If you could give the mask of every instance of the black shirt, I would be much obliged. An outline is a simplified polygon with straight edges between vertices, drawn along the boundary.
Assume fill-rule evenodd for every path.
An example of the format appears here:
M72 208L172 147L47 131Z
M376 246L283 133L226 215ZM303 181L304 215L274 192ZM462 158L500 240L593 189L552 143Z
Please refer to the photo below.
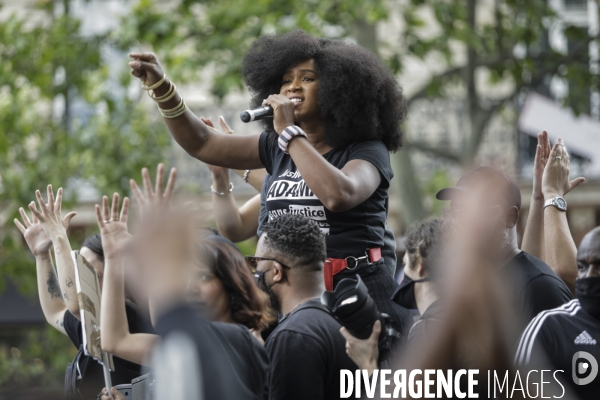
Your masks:
M328 162L339 169L343 168L349 161L357 159L368 161L379 170L381 177L381 184L368 199L351 209L343 212L332 212L327 209L306 184L290 155L283 152L277 145L276 134L263 132L259 144L259 156L269 175L266 179L267 190L264 196L269 219L288 213L295 213L307 216L317 222L326 235L327 256L331 258L344 258L348 256L363 256L366 248L383 248L388 205L388 190L393 174L390 163L389 153L382 141L372 140L356 142L343 149L334 149L322 155Z
M410 329L407 340L407 346L415 345L419 341L433 340L432 338L433 334L439 331L444 311L444 307L440 300L435 300L415 322Z
M512 291L512 304L521 319L523 327L541 312L558 307L573 299L572 293L562 279L557 276L548 265L539 259L521 250L504 268L502 272L508 280L508 284Z
M197 356L200 366L205 399L218 399L255 400L262 399L264 395L268 364L268 359L265 349L252 335L247 327L234 323L210 322L198 316L198 313L187 306L182 306L173 309L158 319L157 330L166 342L170 335L176 333L184 334L194 343ZM171 377L164 377L170 385L187 384L181 381L184 377L175 375Z
M345 340L339 331L342 326L328 313L320 309L310 308L299 308L312 302L321 304L319 299L314 299L306 302L282 320L278 326L268 338L265 344L270 360L268 383L268 400L299 400L340 399L340 369L347 369L354 371L358 368L351 360L346 353L345 346Z
M384 243L381 249L382 256L386 267L392 277L395 277L397 262L396 247L396 243L393 231L391 229L387 223L385 225ZM266 200L270 176L267 172L263 181L260 200L260 210L257 233L260 238L263 232L263 225L267 223L269 216L266 206Z
M594 317L581 308L578 300L573 300L558 308L540 313L529 325L522 335L515 361L521 366L531 366L535 361L533 355L536 350L541 350L551 364L554 370L563 370L565 373L557 373L557 377L564 386L572 390L583 400L600 398L600 372L590 383L582 385L575 385L573 379L573 362L575 358L576 371L582 363L587 363L588 367L583 374L576 373L576 378L585 378L591 375L590 361L580 357L575 357L576 352L586 352L596 360L596 365L600 364L600 320Z
M78 388L84 399L96 399L97 394L104 388L105 384L102 364L90 356L82 355L79 361L79 368L82 378L78 383ZM131 380L142 375L141 366L115 356L113 356L113 361L115 370L111 372L111 378L113 386L121 384L130 384ZM151 325L144 317L139 310L127 302L125 306L128 324L130 333L156 333ZM67 310L64 315L64 328L68 336L74 345L79 349L83 344L81 321L74 316Z

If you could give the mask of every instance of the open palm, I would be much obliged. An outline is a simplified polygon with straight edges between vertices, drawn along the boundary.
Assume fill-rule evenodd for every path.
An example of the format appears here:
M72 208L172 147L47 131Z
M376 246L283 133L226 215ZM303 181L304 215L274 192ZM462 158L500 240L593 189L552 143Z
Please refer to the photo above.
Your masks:
M128 231L127 222L129 207L129 199L125 196L120 215L119 214L119 195L114 193L112 201L112 207L109 209L107 196L103 196L102 203L102 207L95 205L97 221L100 229L105 259L117 256L120 252L128 243L132 236Z

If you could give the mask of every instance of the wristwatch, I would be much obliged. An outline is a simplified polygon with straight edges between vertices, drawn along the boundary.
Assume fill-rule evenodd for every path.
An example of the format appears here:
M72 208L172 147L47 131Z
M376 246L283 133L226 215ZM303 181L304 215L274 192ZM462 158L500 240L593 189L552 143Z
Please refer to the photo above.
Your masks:
M563 197L554 197L549 199L544 202L544 209L549 206L553 206L557 208L558 210L562 211L566 211L567 209L567 204Z

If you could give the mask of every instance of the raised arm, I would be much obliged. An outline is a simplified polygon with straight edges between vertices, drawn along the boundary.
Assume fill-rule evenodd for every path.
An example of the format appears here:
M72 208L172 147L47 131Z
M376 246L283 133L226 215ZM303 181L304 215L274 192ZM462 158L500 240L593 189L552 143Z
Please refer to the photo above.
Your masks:
M220 234L234 242L240 242L255 236L258 228L258 221L260 214L260 194L255 195L238 209L236 202L232 194L225 190L222 195L213 193L213 207L214 217ZM219 188L228 187L229 178L222 178L222 183L215 183L215 179L213 176L213 186L217 192Z
M103 350L119 357L138 364L143 364L148 358L158 339L157 335L141 333L130 334L125 307L124 280L124 249L131 237L127 230L127 219L129 207L129 198L124 198L122 209L119 217L119 196L116 192L113 196L112 206L109 212L108 199L105 195L102 200L102 208L96 204L96 215L101 234L105 260L101 306L101 345Z
M534 160L532 196L530 202L530 206L527 221L524 232L521 249L546 262L544 250L544 209L543 211L544 196L542 192L542 176L551 151L550 143L547 132L545 129L542 133L538 134L538 143Z
M47 321L51 325L66 336L66 332L63 325L64 315L67 308L62 298L61 290L53 264L50 250L52 246L52 242L43 230L41 225L34 214L31 221L22 207L19 210L23 220L23 224L16 218L14 222L23 235L29 248L35 256L38 286L38 293L42 310ZM65 222L68 226L70 219L76 214L72 213L65 217Z
M547 263L559 277L563 279L574 294L575 282L578 271L576 258L577 250L568 225L567 214L553 206L548 206L543 210L544 218L545 254ZM544 171L542 182L542 189L545 201L554 197L563 197L586 179L579 177L569 182L569 171L570 159L563 141L559 138L557 143L553 147Z
M136 199L140 206L140 210L143 217L154 209L158 208L164 210L165 212L169 210L172 197L174 192L177 175L177 170L174 168L171 169L166 186L164 186L164 176L165 168L162 163L157 166L157 173L154 188L152 188L152 184L147 167L142 169L142 176L143 192L132 178L130 181L130 186L136 197ZM155 326L157 320L156 305L153 296L148 296L148 306L152 325Z
M227 135L207 126L187 108L184 113L174 118L165 117L165 121L171 134L180 146L193 157L209 164L238 169L245 169L262 168L258 151L259 135ZM155 55L151 53L131 53L130 55L134 60L129 63L133 75L139 78L146 88L161 83L153 92L154 97L167 99L174 90L175 95L165 102L158 103L159 108L163 110L163 116L170 110L176 109L181 103L182 99L176 91L171 82L166 78L162 68Z
M79 320L79 310L80 312L75 282L75 268L71 253L72 249L67 234L67 229L70 219L76 214L72 212L66 215L63 220L61 213L62 197L63 191L60 187L57 192L56 200L55 200L51 184L47 186L48 205L45 203L39 190L36 191L36 197L41 211L38 211L34 202L29 203L29 207L35 217L39 220L44 231L52 241L56 262L58 281L62 290L62 296L68 310Z

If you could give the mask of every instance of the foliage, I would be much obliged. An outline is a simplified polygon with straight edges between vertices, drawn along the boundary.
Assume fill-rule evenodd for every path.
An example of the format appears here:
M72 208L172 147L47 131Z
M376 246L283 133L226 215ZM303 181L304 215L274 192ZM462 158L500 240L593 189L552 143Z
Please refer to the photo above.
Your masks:
M240 73L241 60L250 43L259 35L287 31L298 27L317 35L345 38L352 37L382 56L394 71L400 73L408 62L433 60L446 68L428 77L428 81L408 99L409 105L420 99L451 96L467 103L467 131L462 133L460 151L451 151L420 140L417 132L408 131L407 148L420 150L453 163L469 165L476 156L490 120L506 105L515 105L530 90L546 91L551 78L563 79L568 82L569 94L563 101L577 113L590 113L589 93L599 88L598 76L588 68L588 45L594 38L585 30L562 21L546 0L428 0L388 1L334 0L293 2L286 0L179 0L168 12L158 1L140 0L131 15L124 19L118 42L124 47L139 45L152 47L167 66L169 73L174 79L183 81L200 80L207 71L212 80L212 94L221 100L229 92L243 88ZM402 185L400 191L409 190L415 198L400 202L406 222L423 217L426 213L419 190L411 190L419 185L411 175L395 181ZM389 22L402 20L402 28L394 35L394 29L370 42L369 33L375 36L374 23ZM563 29L570 45L568 49L558 49L548 45L550 29ZM399 159L411 156L401 152L396 155L395 167L397 171L412 161ZM486 75L486 83L475 77Z
M77 351L68 338L47 324L43 329L32 329L27 331L23 340L19 345L12 347L0 346L0 387L13 386L11 387L36 386L63 388L64 372L68 363L71 362Z
M126 95L130 80L126 65L116 79L112 78L105 60L100 55L101 47L109 40L103 37L84 37L79 34L79 22L68 16L53 18L51 11L46 11L47 24L28 28L27 20L13 15L0 23L0 57L2 61L0 77L0 118L3 122L0 128L0 203L2 211L0 274L15 278L25 292L35 291L35 269L29 254L12 222L13 218L18 216L18 207L24 207L35 198L34 191L39 188L43 193L46 185L51 184L56 188L63 186L67 189L69 204L73 204L81 180L88 182L103 193L128 190L127 177L138 176L141 167L155 165L171 141L162 124L154 124L137 100ZM64 102L68 99L71 117L68 123L59 117L55 117L57 103Z
M138 177L142 166L152 166L162 159L170 143L164 124L156 124L138 102L138 98L126 95L131 80L125 62L121 71L111 71L100 50L111 42L107 36L81 36L79 21L67 15L57 16L53 9L54 2L41 2L34 14L42 21L34 24L27 18L11 15L0 22L0 143L0 277L0 291L9 278L13 280L22 292L35 296L37 292L35 262L12 220L20 217L17 210L35 199L34 190L39 189L44 193L46 184L66 188L64 210L75 204L82 181L104 193L128 191L128 177ZM23 343L13 349L0 349L0 384L62 384L66 365L72 358L72 346L67 338L48 327L45 331L31 330ZM69 119L61 115L60 108L68 110ZM77 242L81 242L84 232L79 232Z
M151 46L168 67L170 77L182 82L201 80L206 71L205 67L211 67L212 94L221 99L231 91L243 88L240 74L242 57L254 39L264 34L285 32L295 28L301 28L312 34L333 37L346 37L350 34L354 21L361 18L373 23L387 17L387 9L383 0L368 1L358 0L327 0L323 1L265 0L256 1L238 0L185 0L176 2L172 10L166 11L162 2L150 0L140 0L134 8L133 13L124 18L121 29L113 36L124 49L141 44Z

